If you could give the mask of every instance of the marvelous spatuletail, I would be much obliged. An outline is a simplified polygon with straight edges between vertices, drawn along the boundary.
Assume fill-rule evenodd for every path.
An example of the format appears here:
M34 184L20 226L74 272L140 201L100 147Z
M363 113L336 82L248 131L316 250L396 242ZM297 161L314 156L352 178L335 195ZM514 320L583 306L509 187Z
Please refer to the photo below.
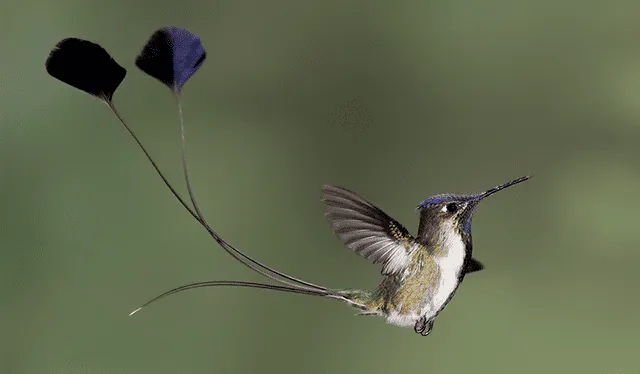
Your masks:
M189 289L214 286L239 286L270 289L326 297L342 301L358 309L360 315L385 316L388 323L404 327L413 327L416 333L426 336L432 331L435 319L451 300L466 274L482 270L484 265L472 257L471 221L474 211L481 200L508 187L529 179L525 176L477 194L468 195L446 194L435 195L424 200L417 208L421 211L417 236L412 236L405 227L374 205L348 189L327 185L323 186L322 193L325 215L329 220L334 231L347 247L369 260L382 266L383 280L374 291L350 289L331 289L302 281L279 272L277 274L300 284L296 285L273 278L284 285L274 285L242 282L210 281L194 283L175 288L156 297L131 313L135 313L159 299Z
M46 64L46 71L55 78L100 99L112 110L150 162L167 187L188 212L227 253L252 270L272 280L276 284L221 280L193 283L172 289L154 298L129 314L134 314L155 301L179 292L197 288L223 286L256 288L324 297L344 302L358 310L360 315L384 316L390 324L408 327L413 326L416 333L426 336L432 331L435 319L451 300L466 274L481 270L485 267L472 257L471 223L473 214L479 202L494 193L524 181L530 177L522 177L480 193L471 195L442 194L427 198L417 206L421 213L417 236L412 236L405 227L381 210L352 191L334 186L323 186L322 197L325 214L335 232L347 247L369 260L382 266L383 281L372 291L348 289L331 289L287 275L250 257L220 237L207 222L199 208L188 177L184 126L180 96L183 85L202 65L206 55L199 38L187 30L171 27L156 30L135 61L138 67L170 88L178 102L182 144L182 167L191 205L186 202L166 178L141 142L115 109L113 94L126 75L126 71L98 44L75 38L64 39L52 50Z

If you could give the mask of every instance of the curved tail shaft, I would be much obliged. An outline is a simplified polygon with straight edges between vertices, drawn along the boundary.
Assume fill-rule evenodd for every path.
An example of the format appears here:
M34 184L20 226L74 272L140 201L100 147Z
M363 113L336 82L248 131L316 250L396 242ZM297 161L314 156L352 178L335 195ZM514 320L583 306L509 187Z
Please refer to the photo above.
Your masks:
M217 281L205 281L192 283L177 287L161 294L148 301L130 313L129 316L131 316L153 303L171 295L184 291L198 288L211 287L238 287L253 288L292 293L327 297L345 302L348 304L361 310L365 310L366 306L358 299L351 296L354 292L350 291L314 290L309 290L286 286L273 285L262 283L239 281ZM359 296L364 291L357 291Z
M219 284L209 283L209 286L217 285L267 288L275 290L317 295L327 295L327 288L313 283L302 280L279 271L250 257L226 241L208 224L198 206L189 178L186 152L185 131L182 109L178 95L175 96L178 102L181 136L182 162L185 182L192 206L191 208L166 178L150 154L128 124L124 120L111 101L105 102L135 141L150 162L157 173L174 196L191 216L196 220L223 249L235 259L252 270L278 283L283 286L276 286L253 284L249 282L230 282L224 281ZM165 293L162 297L172 294L181 290L174 289ZM188 289L197 288L192 284Z

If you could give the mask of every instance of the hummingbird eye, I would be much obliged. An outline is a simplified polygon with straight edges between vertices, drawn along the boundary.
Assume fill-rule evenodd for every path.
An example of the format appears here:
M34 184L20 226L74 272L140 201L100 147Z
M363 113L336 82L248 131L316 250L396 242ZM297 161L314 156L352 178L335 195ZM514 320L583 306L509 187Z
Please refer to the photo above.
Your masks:
M452 213L456 212L459 208L457 203L449 203L444 206L442 210L443 212Z

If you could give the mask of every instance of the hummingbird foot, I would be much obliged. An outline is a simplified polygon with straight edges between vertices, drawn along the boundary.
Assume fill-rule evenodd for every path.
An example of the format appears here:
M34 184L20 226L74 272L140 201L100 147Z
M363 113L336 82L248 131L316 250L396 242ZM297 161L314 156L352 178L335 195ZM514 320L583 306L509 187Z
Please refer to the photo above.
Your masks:
M416 322L414 326L414 331L422 336L428 336L432 330L434 324L434 320L431 320L427 321L426 317L422 315Z

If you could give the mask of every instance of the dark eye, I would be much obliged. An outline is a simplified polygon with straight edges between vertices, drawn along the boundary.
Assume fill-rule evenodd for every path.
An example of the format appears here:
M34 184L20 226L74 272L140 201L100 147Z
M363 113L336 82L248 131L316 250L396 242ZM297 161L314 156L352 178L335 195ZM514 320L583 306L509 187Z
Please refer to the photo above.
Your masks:
M456 212L458 209L458 204L454 203L450 203L445 206L447 212L452 213Z

